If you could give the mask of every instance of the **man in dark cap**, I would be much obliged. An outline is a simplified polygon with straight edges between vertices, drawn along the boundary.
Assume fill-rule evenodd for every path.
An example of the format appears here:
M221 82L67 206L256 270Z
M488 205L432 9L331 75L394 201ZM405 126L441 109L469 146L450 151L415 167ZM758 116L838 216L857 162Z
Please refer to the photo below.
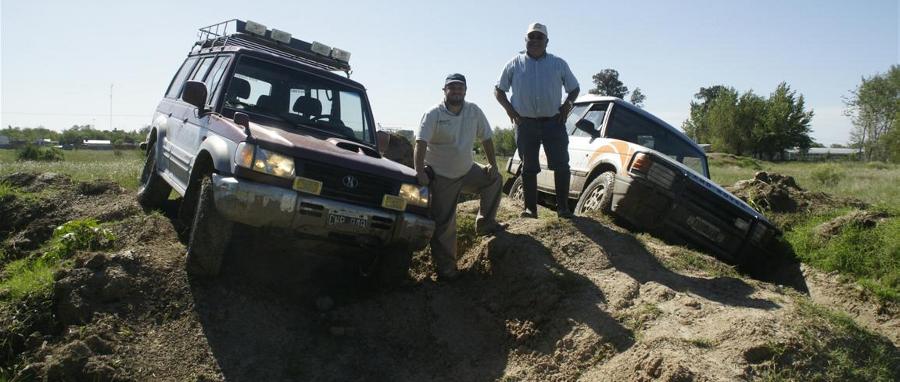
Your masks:
M500 200L502 180L497 167L492 138L492 130L482 110L476 105L465 101L467 87L464 75L456 73L446 77L443 89L444 95L443 101L424 114L416 136L414 165L419 183L428 186L431 191L431 213L436 225L431 244L431 252L440 279L451 280L458 276L456 261L456 205L460 192L480 194L480 207L476 222L476 233L481 234L491 234L507 226L496 221L496 215ZM481 140L489 165L483 166L473 161L473 146L476 138Z

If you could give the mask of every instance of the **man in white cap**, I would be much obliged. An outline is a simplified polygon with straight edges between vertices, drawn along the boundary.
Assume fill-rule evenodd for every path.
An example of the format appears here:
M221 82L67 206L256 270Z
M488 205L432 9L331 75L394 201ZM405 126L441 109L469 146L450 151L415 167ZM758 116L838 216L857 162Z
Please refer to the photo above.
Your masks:
M564 124L580 91L578 83L564 59L545 52L549 40L546 26L539 23L531 23L526 33L526 50L517 55L505 65L495 89L495 97L516 127L516 141L523 167L521 174L524 191L524 209L521 216L537 218L537 175L540 171L539 154L541 143L547 156L548 168L554 171L554 181L557 200L557 216L568 218L572 217L568 202L570 175L568 151L568 135ZM564 101L561 95L561 88L567 95ZM513 95L508 100L506 93L511 90Z
M443 89L445 100L424 114L416 138L414 164L420 185L428 185L431 192L430 212L436 226L431 242L431 252L440 280L452 280L459 275L456 263L456 205L460 192L480 194L480 207L476 222L476 233L480 235L492 234L508 225L496 222L502 184L502 178L499 173L492 141L492 130L482 110L474 103L465 102L466 80L462 74L454 73L446 77ZM474 163L472 149L477 137L482 143L489 165L484 166Z

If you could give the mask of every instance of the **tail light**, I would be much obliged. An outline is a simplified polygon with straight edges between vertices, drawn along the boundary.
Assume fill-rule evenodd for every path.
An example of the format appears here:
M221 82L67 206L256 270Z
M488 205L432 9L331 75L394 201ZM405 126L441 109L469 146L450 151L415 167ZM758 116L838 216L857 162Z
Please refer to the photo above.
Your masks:
M637 153L634 158L632 163L631 170L636 172L647 173L652 165L652 161L650 156L644 153Z

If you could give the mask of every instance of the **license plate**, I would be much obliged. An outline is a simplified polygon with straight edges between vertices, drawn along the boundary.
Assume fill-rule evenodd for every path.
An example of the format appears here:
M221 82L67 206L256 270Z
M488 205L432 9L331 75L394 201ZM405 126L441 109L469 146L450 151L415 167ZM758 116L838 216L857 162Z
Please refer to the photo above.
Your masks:
M404 211L406 207L406 201L402 198L398 196L392 195L387 195L386 193L383 197L382 207L389 209L400 211Z
M367 227L367 218L352 217L338 214L329 214L328 224L334 226L347 226L359 228L363 228L363 229Z
M293 189L303 192L315 195L320 195L322 187L322 182L307 178L301 177L296 177L293 181Z
M687 224L694 230L709 239L718 243L723 241L724 237L719 229L701 218L694 216L690 216L687 221Z

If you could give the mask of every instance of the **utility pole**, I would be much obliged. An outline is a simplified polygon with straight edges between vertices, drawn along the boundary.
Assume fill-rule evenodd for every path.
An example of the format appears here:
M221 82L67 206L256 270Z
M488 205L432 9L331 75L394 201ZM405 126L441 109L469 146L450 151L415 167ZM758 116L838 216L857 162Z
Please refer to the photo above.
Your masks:
M113 107L112 109L113 101L113 83L111 83L110 88L110 96L109 117L109 130L112 131L113 129L112 121L113 117Z

